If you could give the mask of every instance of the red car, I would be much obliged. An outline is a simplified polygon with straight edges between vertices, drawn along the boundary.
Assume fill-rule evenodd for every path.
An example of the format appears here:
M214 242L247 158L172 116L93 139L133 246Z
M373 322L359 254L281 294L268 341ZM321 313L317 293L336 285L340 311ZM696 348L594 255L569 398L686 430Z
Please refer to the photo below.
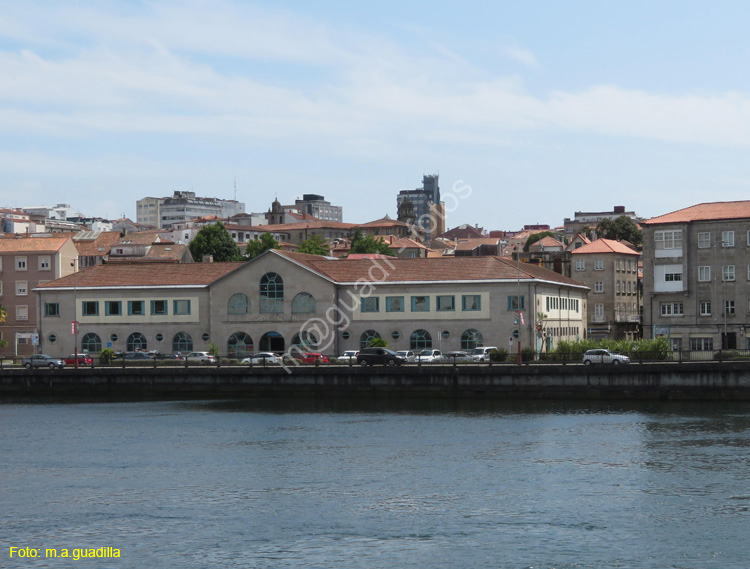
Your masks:
M321 363L329 363L328 358L320 353L303 353L300 358L303 363L314 363L317 361Z
M79 353L77 357L78 359L78 366L89 365L93 365L93 358L86 354ZM76 354L70 354L69 356L63 359L66 365L76 365Z

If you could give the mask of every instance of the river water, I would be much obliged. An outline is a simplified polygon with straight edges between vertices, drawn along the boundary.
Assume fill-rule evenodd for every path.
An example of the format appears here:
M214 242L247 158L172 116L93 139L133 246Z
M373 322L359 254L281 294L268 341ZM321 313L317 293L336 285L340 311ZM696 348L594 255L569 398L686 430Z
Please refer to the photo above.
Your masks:
M267 568L451 568L750 568L750 404L626 404L446 402L359 403L338 401L232 401L0 404L0 567ZM118 548L120 558L74 560L48 557L45 549ZM40 549L37 558L10 556L10 547Z

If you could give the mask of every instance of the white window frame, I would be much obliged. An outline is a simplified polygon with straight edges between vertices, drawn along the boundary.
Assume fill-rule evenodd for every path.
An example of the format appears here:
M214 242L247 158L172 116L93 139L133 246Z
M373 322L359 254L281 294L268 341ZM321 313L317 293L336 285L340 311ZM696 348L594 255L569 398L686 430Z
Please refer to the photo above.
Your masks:
M17 305L16 308L16 320L28 320L28 306L26 305Z
M38 259L38 271L47 271L51 270L51 256L40 256Z
M710 232L698 232L698 248L710 248L711 244L711 236ZM749 234L750 236L750 231Z
M711 282L711 265L707 266L698 266L698 282ZM748 267L748 274L750 279L750 264Z
M594 285L594 293L603 293L604 291L604 285L603 281L596 281Z
M734 247L735 245L734 235L735 231L722 231L722 247Z
M604 315L604 304L602 303L596 303L594 306L595 310L594 314L598 317L603 317Z
M604 266L603 259L601 258L595 258L594 261L594 269L595 271L599 271L604 270Z
M16 288L16 296L28 296L28 281L17 281L15 282Z
M724 304L725 304L724 308L727 315L735 315L736 313L735 301L733 300L725 300Z
M660 304L660 316L684 316L684 304L681 302L665 302Z
M722 272L723 282L730 282L735 281L735 265L727 265L722 267Z
M576 271L584 271L585 269L585 259L580 257L579 256L576 260Z
M711 301L700 301L699 304L699 312L700 316L710 316L711 314Z
M655 231L654 236L655 249L682 249L682 229L679 230L663 230Z
M19 256L15 257L15 263L16 271L27 271L28 269L27 257L25 256Z

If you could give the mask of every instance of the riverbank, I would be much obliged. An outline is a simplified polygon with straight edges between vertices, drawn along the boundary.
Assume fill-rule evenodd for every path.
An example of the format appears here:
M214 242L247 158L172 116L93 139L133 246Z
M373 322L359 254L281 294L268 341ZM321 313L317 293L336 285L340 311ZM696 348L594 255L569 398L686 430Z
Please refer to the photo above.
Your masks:
M621 366L546 365L438 366L371 367L303 366L289 369L248 367L126 368L105 367L55 370L4 370L0 378L0 397L77 397L110 399L135 398L319 397L354 396L368 397L521 398L533 399L728 400L750 401L750 366L745 362L693 362L687 364L661 363Z

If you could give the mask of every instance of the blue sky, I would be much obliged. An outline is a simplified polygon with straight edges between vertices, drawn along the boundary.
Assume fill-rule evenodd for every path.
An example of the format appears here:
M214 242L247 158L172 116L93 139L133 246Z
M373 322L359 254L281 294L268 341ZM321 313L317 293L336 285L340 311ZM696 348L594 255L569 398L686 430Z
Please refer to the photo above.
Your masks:
M745 70L750 57L750 3L738 1L622 2L556 1L500 2L342 2L138 1L0 1L0 205L14 207L68 203L90 216L135 218L135 201L146 196L166 196L179 189L231 200L236 195L249 211L266 211L274 197L287 204L303 193L318 193L344 208L345 221L362 222L396 213L396 192L421 185L422 174L438 173L449 211L447 227L472 222L488 229L516 229L533 222L557 225L577 211L607 211L620 204L647 218L706 201L747 200L750 186L750 76Z

